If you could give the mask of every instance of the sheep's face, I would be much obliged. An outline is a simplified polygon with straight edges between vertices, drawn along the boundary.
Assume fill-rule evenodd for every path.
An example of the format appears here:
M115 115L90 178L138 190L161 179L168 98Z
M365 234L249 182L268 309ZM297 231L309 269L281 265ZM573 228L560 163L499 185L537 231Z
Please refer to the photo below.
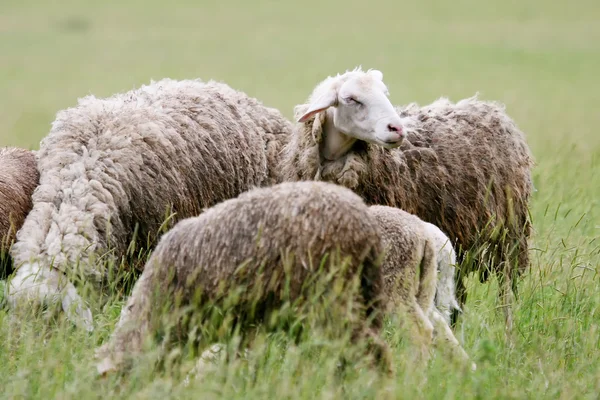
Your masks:
M328 110L328 116L333 118L333 123L336 130L350 137L390 148L399 147L405 135L405 130L401 119L395 110L388 97L388 90L382 79L382 72L375 70L364 71L353 71L324 81L316 90L317 94L305 113L298 121L303 122L318 112Z

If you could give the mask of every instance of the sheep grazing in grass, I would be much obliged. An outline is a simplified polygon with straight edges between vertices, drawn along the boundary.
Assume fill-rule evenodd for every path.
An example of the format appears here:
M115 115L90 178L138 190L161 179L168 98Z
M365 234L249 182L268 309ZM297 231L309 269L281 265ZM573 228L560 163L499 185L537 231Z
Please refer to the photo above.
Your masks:
M11 252L17 271L10 284L8 300L13 305L28 299L41 302L58 300L71 320L92 331L92 316L72 282L72 273L99 286L106 283L107 267L125 263L132 272L146 260L135 256L153 247L163 231L162 224L172 216L169 224L200 213L202 209L236 196L252 187L276 183L276 171L270 168L293 126L277 110L264 106L257 100L222 83L165 79L104 99L89 96L79 100L78 106L59 112L50 132L41 142L38 158L40 185L33 195L33 208L24 223Z
M387 312L399 314L400 319L408 322L407 328L412 332L412 340L420 352L419 356L424 362L427 358L432 341L435 346L449 350L451 354L464 363L469 363L470 359L456 338L450 327L450 315L453 310L460 310L456 297L455 289L456 255L448 237L437 227L399 209L385 206L370 206L369 211L378 224L383 242L385 258L382 263L382 272L386 294L388 299ZM219 343L204 351L189 376L200 375L213 363L223 356L224 345ZM474 362L470 363L472 371L477 368ZM432 296L436 297L432 305ZM417 273L420 278L416 280Z
M528 240L530 233L528 205L532 187L531 169L533 162L525 137L499 104L468 98L453 104L444 98L422 108L414 104L396 108L398 118L390 125L391 118L387 112L379 124L355 124L349 128L346 120L362 121L371 104L388 101L381 74L356 70L327 79L317 86L306 104L295 107L297 121L292 138L284 148L280 163L282 178L288 181L301 180L320 180L334 182L353 190L370 205L378 204L400 208L438 227L447 233L457 251L459 268L456 279L456 289L460 305L464 305L466 294L462 278L471 272L479 272L481 281L487 281L490 271L495 272L501 281L500 297L508 303L512 303L511 288L516 294L516 279L528 266ZM505 306L507 329L512 327L511 308ZM369 89L353 83L362 79Z
M433 337L442 347L449 347L453 354L465 362L469 361L469 357L460 345L443 314L434 304L437 286L441 304L451 304L456 301L451 287L440 290L438 280L438 269L445 271L454 267L448 264L448 245L441 238L439 230L432 229L432 226L415 216L397 208L376 205L369 207L369 212L378 224L384 247L385 257L382 263L382 272L385 291L388 299L388 310L397 312L404 317L408 315L409 328L413 333L414 341L421 344L421 357L426 359ZM475 363L471 366L475 370ZM444 341L441 345L438 340Z
M231 293L241 287L240 298L234 313L242 332L256 322L269 321L268 314L287 298L295 304L314 286L313 278L319 267L325 275L339 277L343 285L335 288L339 281L323 289L323 293L351 293L354 305L352 315L346 317L354 338L369 338L375 357L386 370L390 368L386 344L379 339L383 312L383 292L380 266L381 240L377 226L362 199L348 189L325 182L295 182L254 189L212 207L198 216L181 221L161 238L124 308L112 336L97 352L99 374L122 369L133 356L141 351L144 338L150 335L156 337L164 317L160 311L175 298L181 300L177 307L166 306L169 315L191 306L198 311L205 304L220 304L223 293ZM333 301L329 307L341 306L346 311L346 301ZM185 333L179 343L188 342ZM189 322L196 327L200 322ZM317 304L323 308L322 299ZM340 264L347 266L338 270Z
M0 279L5 279L12 271L12 264L8 252L15 238L16 233L21 227L25 218L32 207L31 196L39 181L39 175L34 151L13 147L2 147L0 151Z

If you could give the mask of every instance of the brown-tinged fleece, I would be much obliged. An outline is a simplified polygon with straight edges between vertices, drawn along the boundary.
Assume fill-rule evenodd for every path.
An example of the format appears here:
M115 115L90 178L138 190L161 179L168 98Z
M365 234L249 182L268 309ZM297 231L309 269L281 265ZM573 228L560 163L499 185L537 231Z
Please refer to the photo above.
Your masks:
M16 233L21 227L32 206L31 196L40 181L34 152L26 149L14 147L2 147L0 151L0 279L5 279L12 271L12 264L8 252L15 238Z
M516 278L528 267L528 240L531 228L528 213L528 205L533 186L531 174L533 160L524 134L506 113L504 107L494 102L480 101L475 96L454 104L443 98L423 107L413 104L396 108L405 123L407 136L399 148L389 149L358 140L348 152L334 161L328 161L320 155L326 112L321 112L304 122L296 124L293 136L286 146L280 163L283 179L290 181L315 179L338 183L357 192L369 205L378 204L400 208L437 226L449 236L457 250L460 267L457 277L457 292L460 304L464 304L467 295L461 278L473 271L479 272L481 281L486 281L490 270L496 273L503 282L500 296L509 299L511 290L516 291ZM295 107L296 117L304 115L308 104ZM512 325L509 307L505 307L508 328Z
M302 299L305 291L324 257L329 256L323 265L326 273L339 265L340 259L331 255L337 254L347 261L347 269L336 270L343 281L357 281L361 288L355 292L355 303L360 307L351 315L364 317L353 320L351 327L356 337L367 336L373 340L376 356L385 368L390 368L386 345L378 339L382 323L382 284L378 258L381 252L381 241L376 223L372 219L364 202L353 192L340 186L322 182L294 182L251 190L214 206L198 216L181 221L163 236L145 267L122 311L120 319L111 337L97 352L99 373L121 368L125 359L139 352L145 337L156 332L161 316L159 311L169 302L180 298L179 309L195 301L197 291L201 291L204 297L193 307L218 302L223 293L229 293L240 285L246 288L239 304L262 311L253 313L242 312L236 313L244 327L261 320L266 313L280 304L287 289L291 301ZM365 321L366 316L372 318L368 325Z
M379 226L385 257L381 265L385 292L388 299L388 310L408 317L408 328L412 333L411 337L420 348L422 360L428 359L428 352L434 338L436 345L440 345L440 339L452 353L463 361L469 362L468 356L452 332L441 311L437 309L434 303L438 281L438 255L446 253L440 249L436 232L432 230L430 225L416 216L394 207L376 205L369 207L369 212Z
M102 99L91 96L80 99L77 106L59 112L50 132L41 142L38 154L40 185L33 196L33 208L24 223L11 252L18 273L12 283L10 299L17 300L14 296L40 297L28 276L36 272L40 283L46 282L43 290L55 292L63 289L48 281L59 279L58 271L69 273L77 269L87 280L98 283L105 279L105 266L112 262L119 263L126 254L141 254L140 249L153 247L160 235L162 224L171 212L176 214L171 222L199 214L202 209L235 196L253 187L273 183L276 179L272 160L290 134L291 124L277 109L266 107L257 100L222 83L211 81L163 79L137 89ZM79 304L77 314L85 313L89 329L92 315ZM137 249L133 251L127 247L136 238ZM75 299L80 301L73 287L66 282ZM63 309L73 302L63 296ZM142 265L144 260L132 260Z

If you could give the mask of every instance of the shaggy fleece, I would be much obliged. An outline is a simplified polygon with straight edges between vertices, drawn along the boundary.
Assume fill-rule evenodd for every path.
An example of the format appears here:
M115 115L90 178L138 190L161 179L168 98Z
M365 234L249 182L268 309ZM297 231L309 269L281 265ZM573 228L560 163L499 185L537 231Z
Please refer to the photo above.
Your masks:
M319 156L325 113L321 113L303 123L296 123L292 137L286 146L280 164L282 175L286 180L323 180L337 183L356 191L369 205L378 204L400 208L440 228L450 239L457 250L459 263L463 262L467 250L471 251L475 262L465 263L457 278L457 289L460 303L464 302L466 296L461 277L473 270L478 271L482 281L487 280L490 269L510 278L524 271L529 264L528 244L531 228L528 212L528 204L533 189L531 171L533 159L523 133L506 113L504 107L494 102L480 101L476 96L453 103L444 98L422 108L415 103L396 109L407 125L407 137L399 148L389 150L359 140L347 154L336 161L326 161ZM302 116L309 105L305 104L295 107L296 116Z
M33 262L43 266L52 266L64 272L79 268L87 279L101 281L106 274L102 268L108 259L118 263L126 254L140 254L139 250L152 248L163 231L178 220L199 214L203 209L235 196L253 187L276 182L276 172L268 167L274 163L268 159L275 156L288 137L292 125L275 109L266 107L257 100L222 83L164 79L137 89L102 99L90 96L80 99L77 106L59 112L50 132L41 142L38 158L40 185L33 195L33 207L19 232L11 253L17 270L22 263ZM162 223L173 213L173 217L165 227ZM103 256L103 262L93 262L96 256ZM136 248L128 247L136 238Z
M292 182L252 190L216 205L198 216L181 221L162 237L122 311L120 319L111 337L97 352L100 373L120 368L125 359L141 350L146 335L155 333L164 318L158 310L180 298L176 310L201 309L202 304L217 304L225 294L231 293L241 285L246 288L240 295L239 310L231 314L242 324L240 332L262 320L272 308L277 308L286 299L293 301L302 299L316 271L323 267L325 273L333 272L346 282L359 281L356 316L358 335L365 329L376 339L382 326L383 309L382 284L378 258L382 250L377 226L362 199L348 189L325 182ZM380 354L386 368L390 367L385 346L381 341ZM337 255L349 262L343 271L332 269L340 266ZM364 323L367 316L372 316L368 326Z
M0 148L0 279L6 278L12 271L12 262L8 256L8 252L14 240L17 232L21 227L32 206L31 196L38 184L39 175L35 156L35 152L25 149L13 147Z

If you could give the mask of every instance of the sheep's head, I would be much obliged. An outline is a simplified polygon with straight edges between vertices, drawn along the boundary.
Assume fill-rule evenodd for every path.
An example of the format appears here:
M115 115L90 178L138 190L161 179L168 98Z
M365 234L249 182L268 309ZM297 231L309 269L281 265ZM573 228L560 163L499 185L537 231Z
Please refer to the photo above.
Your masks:
M333 124L336 130L349 137L389 148L399 147L405 135L405 130L401 119L388 98L389 94L386 86L383 81L383 74L377 70L369 70L365 72L359 69L355 69L344 74L328 78L316 87L309 101L309 106L303 115L298 119L301 124L316 114L329 110L328 117L333 117Z

